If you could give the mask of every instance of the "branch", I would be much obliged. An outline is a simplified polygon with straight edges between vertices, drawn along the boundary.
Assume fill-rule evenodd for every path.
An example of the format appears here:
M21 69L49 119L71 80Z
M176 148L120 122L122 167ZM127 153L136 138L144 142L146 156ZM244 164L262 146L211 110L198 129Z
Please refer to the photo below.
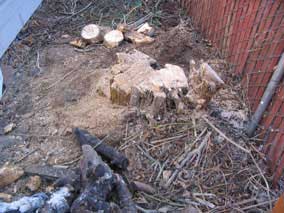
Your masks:
M126 170L129 164L129 162L127 158L112 147L106 144L97 138L98 137L93 136L85 130L79 129L80 128L75 128L74 133L81 146L87 144L94 147L95 150L101 155L108 160L110 160L111 164L121 169Z
M166 188L169 187L176 178L179 173L184 166L190 162L197 158L197 163L199 162L200 158L200 157L205 146L206 146L211 134L211 132L208 132L201 143L197 148L192 151L188 152L188 153L185 158L184 158L180 164L181 165L178 165L176 169L171 176L165 185Z

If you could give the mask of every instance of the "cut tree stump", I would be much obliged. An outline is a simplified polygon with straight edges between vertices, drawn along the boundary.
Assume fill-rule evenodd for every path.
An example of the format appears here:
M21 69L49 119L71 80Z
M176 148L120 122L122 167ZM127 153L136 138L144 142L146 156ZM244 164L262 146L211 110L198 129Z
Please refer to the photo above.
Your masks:
M110 91L111 95L111 102L122 105L129 105L149 109L152 115L155 116L163 115L166 110L169 101L170 102L179 103L179 101L173 99L173 93L177 94L181 96L188 91L188 84L187 79L182 68L176 65L166 64L164 68L158 70L153 68L159 67L154 59L136 50L129 53L118 54L118 63L112 67L112 73L115 75L111 81Z
M179 113L183 113L187 109L192 109L192 107L199 109L207 106L208 103L212 98L224 84L223 80L219 76L208 64L201 61L198 67L194 61L191 61L191 68L189 78L187 78L182 68L176 65L168 64L161 68L154 59L143 53L136 50L125 53L117 53L118 63L111 67L111 72L113 77L110 81L110 98L112 103L127 106L136 107L149 113L146 115L148 115L155 119L161 119L167 110L175 110Z
M195 104L196 108L202 108L206 107L208 103L212 98L218 91L220 89L224 86L224 82L219 76L211 67L211 66L206 63L201 63L198 69L196 63L196 62L192 60L191 59L190 65L191 71L190 69L189 83L190 87L189 94L187 95L189 99L189 102Z

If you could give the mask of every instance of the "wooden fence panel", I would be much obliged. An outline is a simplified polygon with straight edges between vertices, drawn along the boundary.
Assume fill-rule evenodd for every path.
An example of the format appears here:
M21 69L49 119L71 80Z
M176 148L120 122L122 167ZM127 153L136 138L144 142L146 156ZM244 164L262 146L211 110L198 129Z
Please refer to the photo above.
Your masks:
M232 66L235 73L242 77L242 83L243 87L246 91L247 100L251 110L253 111L257 108L268 83L269 82L281 55L284 51L284 0L185 0L181 0L181 4L186 8L189 16L191 16L195 25L205 37L211 41L220 51L222 55ZM270 167L274 174L275 183L281 176L284 169L284 82L282 82L274 96L259 126L258 132L265 141L264 150L267 154Z

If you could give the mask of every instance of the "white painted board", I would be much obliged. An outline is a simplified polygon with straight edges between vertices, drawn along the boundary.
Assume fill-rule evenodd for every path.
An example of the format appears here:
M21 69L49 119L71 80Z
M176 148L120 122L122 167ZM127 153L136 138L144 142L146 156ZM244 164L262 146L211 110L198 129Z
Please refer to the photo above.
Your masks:
M12 42L16 37L16 36L27 21L40 4L42 0L0 0L0 58L1 58ZM2 86L3 80L1 70L0 68L0 97L1 99L2 90Z

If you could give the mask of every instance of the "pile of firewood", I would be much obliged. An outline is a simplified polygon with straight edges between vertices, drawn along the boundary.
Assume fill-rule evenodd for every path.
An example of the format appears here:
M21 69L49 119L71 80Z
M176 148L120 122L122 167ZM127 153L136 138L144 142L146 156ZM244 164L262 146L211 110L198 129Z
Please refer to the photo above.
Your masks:
M0 213L11 212L28 212L57 213L71 212L72 213L95 212L126 212L133 213L137 212L135 204L132 199L132 195L129 190L125 180L120 174L114 172L111 167L117 171L121 171L126 170L129 163L127 158L112 147L103 142L96 137L89 134L87 131L76 128L74 133L82 149L82 157L78 169L72 175L68 174L56 180L54 186L58 189L49 195L42 193L38 193L28 197L24 197L19 200L10 203L0 202Z
M153 43L154 41L153 34L154 36L154 28L147 23L142 23L150 17L145 17L131 25L123 24L119 24L116 29L112 29L108 27L96 25L97 24L91 24L84 26L81 32L81 37L74 40L69 43L76 47L80 48L84 48L89 45L102 43L108 48L113 48L119 46L123 40L129 41L137 46Z

